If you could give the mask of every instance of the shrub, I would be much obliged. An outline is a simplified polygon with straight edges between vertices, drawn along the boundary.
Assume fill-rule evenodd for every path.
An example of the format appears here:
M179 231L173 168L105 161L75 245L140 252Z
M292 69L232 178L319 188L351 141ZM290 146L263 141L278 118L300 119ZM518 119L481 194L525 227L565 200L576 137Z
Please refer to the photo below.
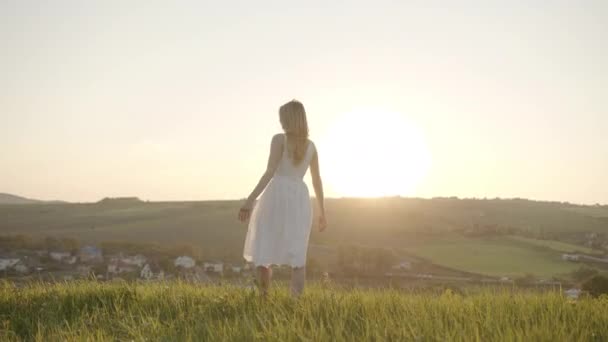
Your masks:
M608 277L600 275L596 275L591 278L583 283L582 289L586 291L593 296L597 297L603 294L608 294Z
M596 269L588 267L589 266L583 266L572 272L571 271L571 275L574 280L579 282L583 282L588 280L594 276L598 275L598 271Z
M528 273L527 272L524 276L514 279L514 283L519 286L527 286L532 285L537 281L536 277L532 274Z

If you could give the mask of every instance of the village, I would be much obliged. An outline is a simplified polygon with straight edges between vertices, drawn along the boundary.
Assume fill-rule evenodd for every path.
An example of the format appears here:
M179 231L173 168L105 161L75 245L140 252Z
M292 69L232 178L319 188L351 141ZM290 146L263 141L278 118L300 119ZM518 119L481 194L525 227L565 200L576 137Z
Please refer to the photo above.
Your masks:
M75 239L50 237L36 239L22 235L0 237L0 277L17 283L32 281L68 281L82 279L101 281L159 281L177 279L201 283L230 282L248 284L254 276L253 264L217 259L206 259L198 249L191 246L156 246L123 241L117 242L103 242L99 244L82 244ZM315 278L338 280L348 283L352 279L380 284L395 283L408 284L425 283L452 284L511 285L560 288L568 285L561 280L539 279L527 276L518 278L484 276L445 268L408 256L397 258L385 249L348 246L336 250L312 243L311 249L318 253L333 254L337 261L334 268L320 267L314 257L309 260L308 275ZM561 253L562 262L605 264L608 259L597 256ZM289 276L288 267L278 267L274 273L279 276ZM568 296L577 298L581 289L573 288L566 291Z
M173 258L170 262L155 260L142 254L127 254L122 252L104 255L102 249L93 245L86 245L74 251L38 249L34 250L23 249L9 250L0 250L0 277L20 281L34 280L65 281L80 279L95 279L100 281L113 280L141 280L148 281L172 279L176 278L199 282L209 282L221 277L237 278L246 278L251 276L252 265L246 263L240 264L228 263L220 261L205 261L199 262L192 256L184 255Z

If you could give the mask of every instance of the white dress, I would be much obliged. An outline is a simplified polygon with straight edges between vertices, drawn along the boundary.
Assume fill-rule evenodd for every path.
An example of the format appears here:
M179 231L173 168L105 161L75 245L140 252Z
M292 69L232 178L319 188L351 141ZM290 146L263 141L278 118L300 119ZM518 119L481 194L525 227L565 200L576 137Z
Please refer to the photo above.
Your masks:
M304 158L298 165L294 165L293 161L288 155L287 146L285 136L283 144L282 156L274 175L252 211L245 243L243 255L248 262L252 262L255 266L286 265L294 267L303 267L306 263L307 248L312 224L312 210L311 201L307 185L303 182L303 178L307 171L315 149L314 144L309 140Z

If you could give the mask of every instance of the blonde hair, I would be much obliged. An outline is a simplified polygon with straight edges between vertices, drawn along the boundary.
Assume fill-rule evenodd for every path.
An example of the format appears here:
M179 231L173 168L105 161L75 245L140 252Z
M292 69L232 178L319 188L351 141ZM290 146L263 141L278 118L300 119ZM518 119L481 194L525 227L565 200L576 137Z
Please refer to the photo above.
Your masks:
M280 121L287 138L286 144L289 155L293 160L295 165L299 164L304 158L307 148L309 133L305 110L303 104L296 100L292 100L281 106L279 110ZM293 146L290 150L289 146Z

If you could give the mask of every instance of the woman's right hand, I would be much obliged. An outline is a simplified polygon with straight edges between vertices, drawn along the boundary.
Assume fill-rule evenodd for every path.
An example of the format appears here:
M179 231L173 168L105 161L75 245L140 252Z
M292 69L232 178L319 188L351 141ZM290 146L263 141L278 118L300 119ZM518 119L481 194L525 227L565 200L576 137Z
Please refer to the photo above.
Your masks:
M250 218L253 207L253 205L252 201L248 200L247 200L240 209L239 212L238 217L241 222L247 222Z
M327 226L327 221L325 216L324 214L319 217L319 232L322 232L326 230Z

